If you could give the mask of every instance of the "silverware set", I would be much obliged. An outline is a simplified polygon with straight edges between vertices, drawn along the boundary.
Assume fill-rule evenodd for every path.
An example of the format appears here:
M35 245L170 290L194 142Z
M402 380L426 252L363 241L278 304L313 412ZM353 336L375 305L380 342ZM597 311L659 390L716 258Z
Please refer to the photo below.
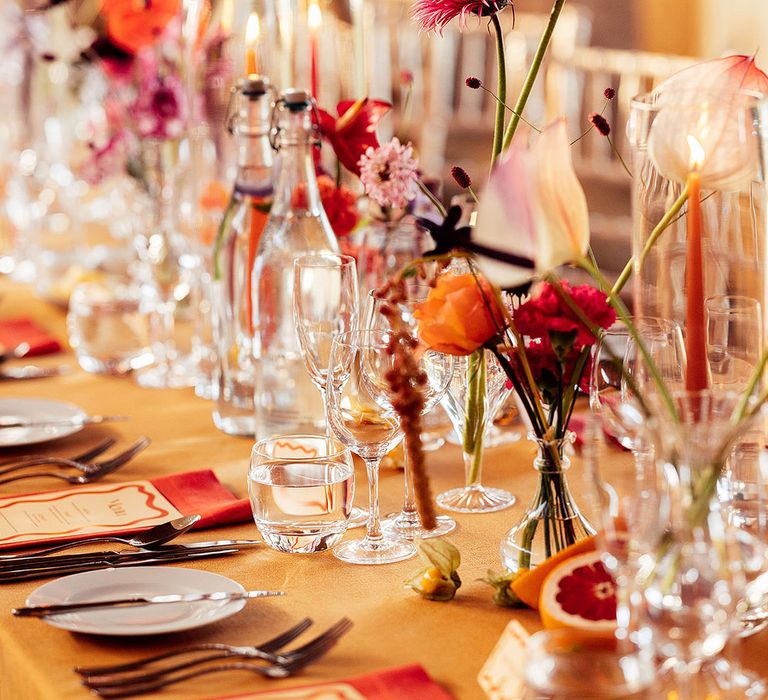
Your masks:
M151 442L148 437L143 437L129 448L111 458L99 461L93 461L95 457L99 456L114 444L114 440L106 440L83 454L70 458L65 458L47 455L29 455L6 460L0 468L0 484L30 479L53 478L75 485L91 483L98 480L120 468L148 446ZM66 469L72 469L81 473L75 474L58 471L44 470L46 471L29 470L35 467L46 465Z
M328 652L352 626L352 621L344 617L324 632L303 645L288 651L282 651L285 646L295 639L311 625L312 621L307 618L285 632L258 646L236 646L213 643L193 645L123 664L97 667L78 667L74 669L82 678L82 683L100 697L124 697L152 692L186 680L208 674L239 670L252 672L268 678L284 678L296 673ZM231 662L227 659L243 659Z
M3 367L0 370L0 380L18 380L42 378L56 376L67 373L71 368L66 365L61 365L53 367L41 367L33 365L27 365L20 367ZM9 360L20 359L24 358L30 351L30 344L23 342L10 349L0 347L0 365L5 365Z

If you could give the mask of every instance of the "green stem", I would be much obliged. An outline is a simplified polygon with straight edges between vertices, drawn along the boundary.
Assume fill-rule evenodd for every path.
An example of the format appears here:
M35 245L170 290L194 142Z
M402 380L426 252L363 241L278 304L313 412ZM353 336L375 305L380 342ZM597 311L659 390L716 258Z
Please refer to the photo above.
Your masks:
M217 235L214 243L212 256L213 260L213 276L215 281L220 280L222 276L220 256L222 247L224 242L225 233L228 231L232 217L235 211L237 204L233 196L229 202L217 232Z
M468 359L467 376L468 390L466 399L463 444L463 449L466 455L471 455L471 461L467 478L467 485L475 483L479 473L482 452L483 428L485 417L486 361L484 348L480 348L471 354Z
M555 0L546 26L541 38L528 73L513 111L513 115L507 127L502 145L502 150L508 149L519 124L520 119L531 93L548 47L554 29L566 0Z
M688 187L686 185L678 198L664 216L654 228L648 238L645 244L638 260L638 272L642 267L648 254L657 240L670 224L675 216L677 214L688 199ZM613 287L611 291L612 295L618 295L626 284L633 271L636 256L632 256L627 263Z
M423 181L418 177L417 182L420 189L438 210L438 211L443 218L447 217L447 212L444 206L429 189Z
M497 82L497 102L496 107L491 168L492 169L498 157L502 151L502 145L504 136L505 122L506 82L507 84L505 54L503 33L497 12L491 15L491 23L494 29L496 41L498 79Z

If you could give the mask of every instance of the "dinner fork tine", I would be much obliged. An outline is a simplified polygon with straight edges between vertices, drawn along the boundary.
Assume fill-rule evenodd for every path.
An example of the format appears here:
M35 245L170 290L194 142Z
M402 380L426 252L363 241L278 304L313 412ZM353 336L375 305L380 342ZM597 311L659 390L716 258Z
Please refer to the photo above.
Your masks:
M344 618L332 628L335 633L320 635L325 638L320 643L319 638L313 648L308 652L288 663L266 666L245 662L232 662L204 667L147 682L129 682L119 685L100 685L84 679L83 684L101 697L123 697L151 692L186 680L208 674L234 670L247 670L271 678L284 678L302 669L328 652L353 624L349 619Z
M74 485L90 483L99 479L116 470L130 460L139 452L146 448L151 442L148 438L144 437L128 449L112 458L99 463L95 463L89 466L97 468L75 476L56 472L36 472L0 478L0 484L4 484L22 480L47 477L59 479Z
M211 661L221 660L235 656L240 656L246 659L254 659L263 660L282 667L292 667L306 658L312 658L316 651L335 641L352 625L350 620L343 618L329 629L298 648L282 654L264 653L263 648L249 647L233 647L177 664L144 673L137 673L130 675L122 675L118 673L100 673L85 675L88 684L100 687L114 687L149 682L166 677L171 674Z
M200 643L182 648L142 658L134 661L121 664L89 667L74 667L74 671L83 676L102 676L140 669L153 663L189 653L205 651L230 651L239 647L218 643ZM277 636L253 648L268 654L277 651L297 637L314 623L310 618L305 618L293 627Z
M28 466L34 466L40 464L50 464L52 460L66 459L72 462L85 463L96 458L116 443L116 438L106 438L92 448L80 454L67 458L60 458L52 455L36 454L23 455L16 457L6 458L0 461L0 465L11 465L9 469L0 468L0 475L21 468Z

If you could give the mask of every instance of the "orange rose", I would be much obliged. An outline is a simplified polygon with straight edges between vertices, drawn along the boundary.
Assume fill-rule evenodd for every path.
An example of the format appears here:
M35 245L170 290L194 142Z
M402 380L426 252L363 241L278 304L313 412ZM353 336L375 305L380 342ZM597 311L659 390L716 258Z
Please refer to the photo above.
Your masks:
M100 11L106 22L108 35L113 42L126 51L134 54L143 47L155 44L163 33L168 23L179 15L181 5L179 0L104 0Z
M492 286L484 278L476 278L471 272L459 275L445 274L439 278L435 287L431 289L425 301L417 305L414 315L417 320L420 340L431 349L451 355L469 355L498 333L503 324L503 312L499 309Z

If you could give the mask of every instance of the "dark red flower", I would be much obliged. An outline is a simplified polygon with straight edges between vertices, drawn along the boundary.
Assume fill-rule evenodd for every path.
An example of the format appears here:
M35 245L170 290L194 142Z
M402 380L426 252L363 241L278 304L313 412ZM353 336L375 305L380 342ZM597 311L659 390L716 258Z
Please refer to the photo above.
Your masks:
M457 185L463 189L471 188L472 181L469 175L464 169L459 166L453 166L451 169L451 174L453 178Z
M600 114L596 112L589 113L588 119L592 124L602 135L607 137L610 133L610 126L607 120Z
M482 87L482 82L478 78L470 76L466 79L465 83L468 88L474 89L478 89Z
M611 100L615 97L616 93L615 89L611 87L607 87L604 91L604 95L607 100Z
M320 131L323 137L328 140L341 163L349 170L359 176L360 170L358 163L361 157L369 147L377 148L379 144L376 135L376 127L381 118L391 109L392 105L386 102L364 98L356 101L342 101L337 106L338 118L319 108Z

